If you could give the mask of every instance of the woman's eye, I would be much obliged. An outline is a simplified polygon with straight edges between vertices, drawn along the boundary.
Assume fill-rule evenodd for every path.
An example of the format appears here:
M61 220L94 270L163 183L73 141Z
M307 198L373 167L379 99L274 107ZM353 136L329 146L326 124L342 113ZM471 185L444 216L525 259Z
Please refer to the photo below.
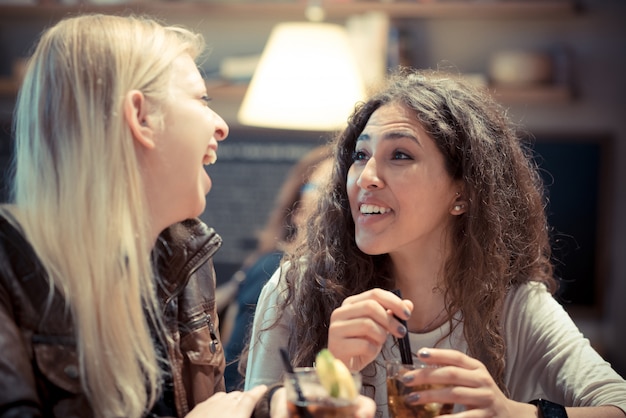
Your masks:
M393 159L397 160L402 159L411 159L411 157L407 154L401 151L395 151L393 154Z
M352 160L355 161L360 161L365 159L366 158L366 154L364 152L360 151L354 151L352 154Z
M212 98L206 95L203 95L201 98L202 101L208 106L212 100Z

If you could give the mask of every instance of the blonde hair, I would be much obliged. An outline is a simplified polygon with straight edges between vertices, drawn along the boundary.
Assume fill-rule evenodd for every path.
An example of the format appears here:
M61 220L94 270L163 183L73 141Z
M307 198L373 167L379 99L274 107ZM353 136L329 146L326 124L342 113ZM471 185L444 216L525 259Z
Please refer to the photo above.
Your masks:
M153 245L143 184L130 130L124 119L122 105L125 94L134 89L140 90L150 102L157 105L167 97L171 62L185 52L196 59L205 46L201 36L178 27L166 27L149 18L97 15L84 15L63 20L44 33L31 59L17 102L14 127L16 141L15 170L12 194L21 228L45 267L52 291L57 288L66 300L74 320L82 384L97 417L141 417L159 395L161 379L160 357L156 351L150 329L161 325L150 253Z

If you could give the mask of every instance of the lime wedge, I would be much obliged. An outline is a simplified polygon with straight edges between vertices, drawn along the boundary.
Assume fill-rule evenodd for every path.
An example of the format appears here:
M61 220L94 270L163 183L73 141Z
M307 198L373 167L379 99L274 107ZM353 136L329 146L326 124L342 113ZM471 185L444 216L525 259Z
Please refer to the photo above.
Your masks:
M352 400L358 395L355 384L350 371L341 360L335 358L328 349L323 349L316 355L316 370L321 384L327 391L331 397Z

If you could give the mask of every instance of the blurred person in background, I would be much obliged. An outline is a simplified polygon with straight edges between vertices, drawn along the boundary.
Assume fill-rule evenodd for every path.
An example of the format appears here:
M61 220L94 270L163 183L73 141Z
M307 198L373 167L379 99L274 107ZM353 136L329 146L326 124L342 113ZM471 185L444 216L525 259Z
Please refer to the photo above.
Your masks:
M240 389L243 385L243 377L239 370L239 358L248 338L258 297L264 285L278 267L284 253L297 239L305 223L311 216L318 198L318 192L322 184L326 181L331 169L331 147L322 144L308 152L291 168L280 189L266 224L258 235L258 244L256 250L247 257L240 270L235 273L230 281L219 287L217 297L230 302L222 324L222 334L225 345L226 366L225 379L227 391ZM220 290L225 291L221 296Z

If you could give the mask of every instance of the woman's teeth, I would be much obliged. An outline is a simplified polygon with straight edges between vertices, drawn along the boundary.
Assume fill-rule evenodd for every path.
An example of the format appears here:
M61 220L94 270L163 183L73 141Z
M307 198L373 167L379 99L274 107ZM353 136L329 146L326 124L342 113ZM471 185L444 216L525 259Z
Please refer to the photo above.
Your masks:
M386 208L375 205L364 204L360 206L360 212L363 214L383 214L391 211L391 209L390 208Z
M203 163L205 165L210 165L215 164L215 163L217 160L217 155L214 151L210 151L208 155L206 156L205 157Z

